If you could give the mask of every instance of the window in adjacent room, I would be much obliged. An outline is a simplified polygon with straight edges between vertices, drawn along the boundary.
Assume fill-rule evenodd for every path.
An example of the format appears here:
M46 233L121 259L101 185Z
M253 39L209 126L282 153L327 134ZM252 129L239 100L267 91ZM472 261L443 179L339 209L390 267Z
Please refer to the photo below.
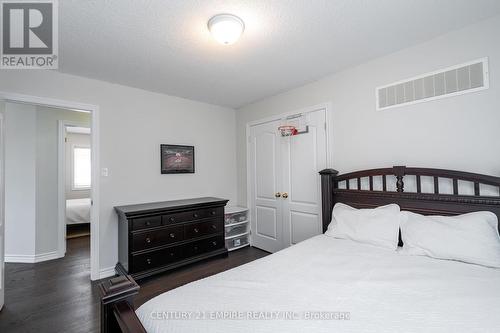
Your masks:
M73 146L73 190L83 190L91 188L91 151L90 147L82 146Z

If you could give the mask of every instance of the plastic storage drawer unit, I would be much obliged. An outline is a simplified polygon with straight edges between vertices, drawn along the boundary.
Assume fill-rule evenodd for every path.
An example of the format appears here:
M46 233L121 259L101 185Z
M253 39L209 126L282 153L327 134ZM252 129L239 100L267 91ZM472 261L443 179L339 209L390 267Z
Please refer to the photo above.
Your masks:
M248 223L242 223L244 224L239 224L231 226L226 226L226 230L225 231L226 237L230 237L235 236L240 234L244 234L248 232Z
M248 210L247 208L239 207L228 207L225 212L225 234L226 246L229 251L235 250L243 247L250 244L249 240L250 228Z
M226 239L226 247L227 247L229 251L243 247L249 244L249 242L248 235L243 235L237 237Z
M236 223L243 222L248 220L248 211L246 208L234 207L232 208L228 208L225 213L225 224L228 225ZM241 211L234 211L239 209ZM232 209L234 212L231 212Z

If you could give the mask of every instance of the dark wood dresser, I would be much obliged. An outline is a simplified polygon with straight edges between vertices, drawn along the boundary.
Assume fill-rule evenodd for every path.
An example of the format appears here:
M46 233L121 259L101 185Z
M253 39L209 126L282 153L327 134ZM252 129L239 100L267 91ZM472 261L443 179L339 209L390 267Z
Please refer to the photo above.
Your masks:
M224 237L224 208L228 200L210 197L122 206L114 207L119 217L119 261L116 267L117 272L124 274L130 274L137 279L143 278L207 258L227 254Z

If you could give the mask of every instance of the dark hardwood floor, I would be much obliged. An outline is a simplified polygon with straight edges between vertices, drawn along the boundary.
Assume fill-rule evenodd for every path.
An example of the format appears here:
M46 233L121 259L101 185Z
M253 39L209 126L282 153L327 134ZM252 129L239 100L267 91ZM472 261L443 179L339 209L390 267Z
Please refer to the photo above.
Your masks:
M90 250L89 236L67 240L67 253L64 258L35 264L6 264L5 279L5 305L0 314L0 332L48 332L52 333L61 332L99 332L99 298L97 288L97 282L90 283L89 248ZM229 254L228 258L216 258L187 266L169 273L140 281L141 289L135 301L135 305L139 306L152 297L185 284L229 269L268 255L268 253L255 248L248 247Z
M33 264L15 264L7 263L5 273L5 304L3 309L0 313L0 332L98 332L99 319L98 296L97 290L90 281L90 249L89 236L67 240L67 253L64 258ZM80 296L75 298L75 293Z

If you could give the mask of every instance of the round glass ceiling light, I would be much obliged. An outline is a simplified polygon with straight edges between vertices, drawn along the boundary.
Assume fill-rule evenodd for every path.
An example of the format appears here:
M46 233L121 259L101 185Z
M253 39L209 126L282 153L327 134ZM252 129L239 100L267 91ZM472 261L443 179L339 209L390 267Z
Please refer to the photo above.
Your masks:
M244 22L238 17L234 15L228 14L220 14L212 17L208 22L208 28L215 40L224 45L229 45L235 43L240 37L244 30Z

